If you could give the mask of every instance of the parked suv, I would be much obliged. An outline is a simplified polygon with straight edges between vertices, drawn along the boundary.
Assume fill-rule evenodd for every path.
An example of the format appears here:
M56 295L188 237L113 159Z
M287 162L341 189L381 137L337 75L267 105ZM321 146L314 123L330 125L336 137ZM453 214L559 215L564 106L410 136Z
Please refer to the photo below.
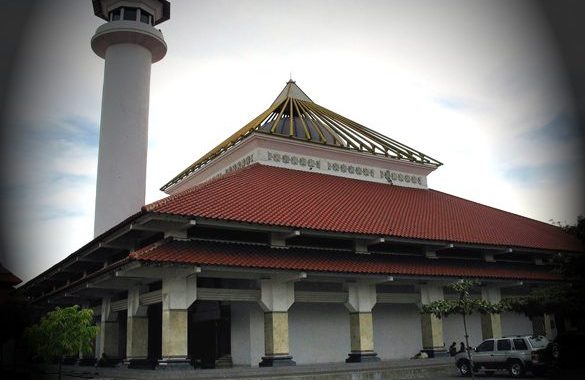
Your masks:
M548 362L546 349L549 343L548 338L541 336L513 336L504 338L487 339L474 349L471 350L471 355L474 367L474 372L481 370L485 371L488 375L492 374L495 370L507 369L510 375L517 378L522 376L526 371L530 371L534 374L540 374L546 371ZM456 365L463 376L469 376L471 373L471 366L466 352L461 352L456 355Z

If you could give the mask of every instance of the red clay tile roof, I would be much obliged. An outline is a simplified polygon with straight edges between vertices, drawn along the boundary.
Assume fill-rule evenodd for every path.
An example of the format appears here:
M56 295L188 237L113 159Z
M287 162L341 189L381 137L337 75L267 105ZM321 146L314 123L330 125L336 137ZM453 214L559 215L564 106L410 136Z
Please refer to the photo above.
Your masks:
M278 270L290 270L363 274L418 276L462 277L523 280L561 280L560 275L550 271L550 267L537 267L530 265L491 263L467 260L433 259L377 254L361 255L348 252L313 250L297 248L277 249L265 246L189 241L167 241L160 244L154 244L129 254L131 260L201 265L239 267Z
M434 190L406 188L321 174L255 164L249 167L236 171L146 206L142 210L151 212L289 227L297 229L307 229L465 243L583 252L585 245L555 226L483 205Z

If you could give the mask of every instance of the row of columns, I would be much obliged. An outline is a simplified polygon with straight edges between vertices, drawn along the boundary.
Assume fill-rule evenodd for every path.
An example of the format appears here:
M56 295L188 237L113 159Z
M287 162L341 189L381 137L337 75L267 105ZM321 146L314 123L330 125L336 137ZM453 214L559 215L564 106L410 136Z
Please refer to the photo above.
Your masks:
M197 298L196 275L188 276L168 276L163 278L162 285L162 358L158 363L160 367L189 365L187 342L188 308ZM289 343L288 311L294 302L294 281L299 278L276 278L260 280L261 295L259 303L264 313L264 341L265 353L259 366L281 366L296 365L290 354ZM372 310L376 303L376 290L375 283L363 281L347 284L348 298L345 305L349 312L351 349L345 362L362 362L379 360L374 349L374 339ZM136 287L129 290L128 294L126 356L125 362L131 367L148 358L148 318L146 312L147 307L139 304L141 288ZM111 312L111 300L105 297L102 303L101 326L97 352L100 356L104 353L111 357L116 357L118 352L118 324L115 317L116 313ZM422 349L431 356L447 355L444 344L442 320L430 314L421 314ZM484 339L498 337L502 334L500 314L487 314L481 316L482 335ZM443 287L435 285L421 285L421 303L425 304L444 299ZM499 288L482 288L482 298L491 302L499 302L501 296Z
M162 358L158 363L160 367L175 366L186 366L190 365L187 353L187 342L188 308L196 299L197 294L196 285L196 277L168 276L163 279L162 284ZM148 357L148 325L147 306L140 305L140 294L144 290L137 286L128 290L126 350L126 357L124 361L129 367L139 367ZM111 358L118 358L120 354L118 344L119 326L116 313L111 312L111 298L103 298L102 302L100 326L100 333L96 341L96 350L99 359L104 355Z

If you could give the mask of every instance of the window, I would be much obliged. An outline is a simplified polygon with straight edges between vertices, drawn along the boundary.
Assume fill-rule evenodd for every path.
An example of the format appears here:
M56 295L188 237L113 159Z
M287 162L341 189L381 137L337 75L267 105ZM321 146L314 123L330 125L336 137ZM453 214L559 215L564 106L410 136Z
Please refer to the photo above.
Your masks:
M120 20L121 16L121 8L118 8L110 12L110 21L113 21Z
M513 341L515 350L527 350L528 348L526 342L525 343L524 339L514 339Z
M549 343L548 339L546 337L542 336L532 336L528 338L533 348L542 348L546 347Z
M129 7L125 7L124 10L124 20L127 20L136 21L137 17L137 8Z
M492 340L488 340L483 342L476 348L476 352L493 351L494 349L494 341Z
M141 10L140 18L140 22L148 24L149 22L149 16L143 12Z
M499 339L497 342L497 350L500 351L506 351L511 350L511 344L509 339Z
M151 16L149 13L141 9L140 10L140 22L147 24L150 24Z

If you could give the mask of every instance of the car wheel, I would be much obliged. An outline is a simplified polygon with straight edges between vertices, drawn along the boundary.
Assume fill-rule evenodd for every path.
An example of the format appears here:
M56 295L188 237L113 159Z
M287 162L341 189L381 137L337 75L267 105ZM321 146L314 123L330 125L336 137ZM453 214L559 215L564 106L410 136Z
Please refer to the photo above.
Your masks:
M523 376L524 372L524 368L523 364L519 361L517 360L513 360L515 361L511 361L508 365L508 371L511 376L515 378L519 378Z
M461 375L464 376L471 376L471 368L470 364L468 360L460 360L457 364L457 366Z

